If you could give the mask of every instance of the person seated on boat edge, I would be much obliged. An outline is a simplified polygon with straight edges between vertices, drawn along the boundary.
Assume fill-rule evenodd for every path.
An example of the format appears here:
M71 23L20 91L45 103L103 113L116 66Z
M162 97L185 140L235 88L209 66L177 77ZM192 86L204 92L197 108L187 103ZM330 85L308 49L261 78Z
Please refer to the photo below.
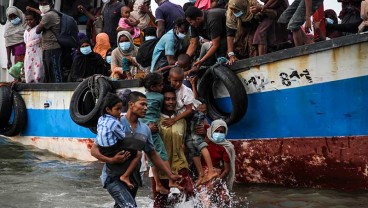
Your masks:
M191 67L191 60L189 56L185 53L179 55L177 61L176 60L175 64L166 66L160 68L156 71L154 71L162 74L164 79L164 83L170 85L169 76L169 72L172 68L177 67L181 68L186 72L184 73L188 72ZM185 82L186 81L182 82L185 83Z
M231 191L235 177L235 152L233 144L229 141L225 139L228 132L228 128L226 123L220 119L213 121L208 129L206 134L205 139L208 144L208 150L214 167L218 173L219 177L199 187L199 194L200 192L202 202L209 207L231 207L231 197L228 192ZM202 164L206 173L207 169L206 161L202 159ZM223 181L227 182L224 185Z
M75 58L72 64L71 71L68 78L68 82L74 82L81 81L86 78L91 76L97 74L107 75L108 73L106 70L103 58L98 54L92 51L92 47L91 44L88 39L85 39L80 41L80 46L77 53Z
M177 57L182 46L182 41L188 32L189 24L185 19L178 19L175 23L174 29L168 31L165 35L163 35L156 45L153 52L152 57L151 68L151 72L157 71L160 68L170 65L175 65Z
M303 37L303 32L301 31L301 27L304 23L305 32L308 34L312 26L311 17L316 10L323 4L323 0L295 0L281 15L278 20L278 23L288 24L288 30L292 31L295 46L298 46L307 44L306 40Z
M327 40L335 38L342 36L342 33L339 31L331 28L329 25L337 25L338 23L337 15L335 11L331 9L328 9L324 11L324 16L325 16L324 20L321 20L317 22L313 21L313 28L316 34L318 34L318 39L315 40L316 42L321 41ZM325 21L326 25L326 35L323 34L320 28L320 25L322 21Z
M121 122L125 131L125 136L124 140L128 139L130 141L128 145L137 150L143 150L156 167L160 169L174 181L178 180L182 177L172 174L170 169L165 166L162 160L154 149L151 133L149 127L137 119L145 117L147 107L146 95L136 91L132 91L128 97L128 110L126 115L121 118ZM100 160L106 163L103 168L101 176L101 181L103 185L108 191L115 201L115 207L137 207L135 199L134 199L137 193L138 186L133 189L129 189L119 178L121 173L125 171L131 160L127 152L120 152L112 157L107 157L101 154L96 143L94 143L91 149L91 155ZM138 177L131 177L131 180L135 180L134 184L140 182L139 172L139 168L134 168L132 175ZM109 168L110 164L123 168L121 172L115 173Z
M180 119L176 123L169 127L164 126L163 123L167 118L172 118L176 116L176 112L175 110L177 101L176 96L175 89L168 85L165 85L162 91L164 98L164 103L162 107L162 112L158 127L166 150L167 150L168 158L172 172L182 176L182 180L177 184L183 188L178 195L174 192L171 192L170 195L160 193L156 190L154 178L152 178L152 189L154 201L154 208L167 207L174 207L176 203L181 202L180 199L184 198L187 200L194 196L194 186L191 178L191 174L185 154L183 146L185 138L186 124L185 119ZM169 189L169 181L167 175L160 170L159 173L160 183L167 189ZM152 171L150 171L150 177L152 177Z
M193 57L198 49L198 45L200 37L204 38L203 39L202 43L200 50L204 49L203 53L193 65L194 66L199 68L203 65L204 66L210 66L216 63L218 57L226 57L226 23L225 9L216 8L206 11L202 11L195 7L190 7L186 10L185 15L186 19L189 23L191 25L190 29L190 33L191 37L189 46L186 53L191 57Z
M126 149L123 143L126 138L125 130L124 126L120 123L121 112L123 105L122 101L116 94L108 93L104 99L104 101L101 107L101 115L98 120L97 129L96 145L97 143L99 150L104 156L108 157L112 157L123 150L129 152L130 156L131 162L124 172L120 172L120 180L126 184L128 188L132 189L141 184L133 184L130 180L131 175L133 171L139 163L141 159L142 153L139 151ZM111 171L116 172L122 171L120 167L115 170L116 166L110 165Z
M193 111L193 108L197 110L199 102L194 99L194 95L191 89L190 89L183 84L184 76L184 70L178 67L175 67L170 70L169 77L170 82L172 87L176 90L177 105L176 106L176 113L175 117L166 119L162 122L162 126L169 127L179 120L185 118L188 122L188 126L186 134L190 138L186 138L186 144L188 139L191 139L190 130L189 125L190 117ZM199 175L201 179L200 181L208 181L218 176L213 169L211 160L207 149L205 144L198 139L199 141L197 142L195 147L192 145L193 148L196 148L200 152L207 162L209 169L208 175L204 175L202 169L197 167L200 167L200 161L198 153L193 154L194 159ZM195 150L191 151L195 153Z
M126 31L120 31L117 36L117 40L119 47L115 48L112 53L111 62L111 78L118 79L116 80L123 79L133 79L135 74L131 72L136 69L138 67L138 63L136 62L135 58L137 55L138 51L138 47L134 46L133 39L130 33Z

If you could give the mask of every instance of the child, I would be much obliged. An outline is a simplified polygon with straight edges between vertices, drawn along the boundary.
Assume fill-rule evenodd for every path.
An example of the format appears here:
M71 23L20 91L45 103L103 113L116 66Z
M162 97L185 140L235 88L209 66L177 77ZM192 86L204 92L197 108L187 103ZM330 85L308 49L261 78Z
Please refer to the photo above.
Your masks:
M121 111L123 107L123 103L121 99L116 95L109 92L104 99L101 111L101 116L98 120L97 131L96 143L98 146L101 153L102 154L108 157L113 157L119 152L123 150L124 145L122 143L126 135L125 130L123 126L120 121ZM134 169L140 161L142 154L140 151L135 151L129 150L131 157L135 157L134 158L129 165L123 175L120 176L120 180L126 184L132 190L134 187L129 178ZM110 169L112 169L117 166L111 166ZM117 170L121 170L121 168L116 168ZM110 170L113 172L115 170Z
M161 74L155 73L150 73L146 75L143 81L143 85L147 91L146 95L147 99L147 109L146 116L141 120L146 124L152 129L157 129L157 125L158 122L161 116L161 109L164 101L164 97L161 93L163 86L163 78ZM167 167L169 167L168 156L163 142L158 130L156 132L152 132L152 137L155 149L162 159ZM161 183L158 174L157 169L150 163L155 181L156 185L156 191L162 194L168 194L169 192ZM179 187L171 180L169 180L169 187Z
M163 125L170 127L177 121L183 118L189 117L192 113L192 108L195 101L193 93L189 88L182 84L184 79L184 73L183 68L175 67L170 70L169 77L170 82L172 87L176 89L177 102L176 111L177 115L173 118L165 119ZM200 162L199 157L193 159L199 174L199 180L197 181L197 185L200 183L206 182L216 177L217 175L213 168L211 159L206 145L199 141L197 143L199 146L194 147L200 151L209 169L207 176L205 178L204 176L202 168L199 169L201 166ZM203 141L203 137L202 140Z
M183 69L184 71L188 70L188 69L191 65L191 63L190 56L184 53L179 55L177 60L175 64L176 65L170 65L163 67L160 68L156 71L158 72L162 74L163 74L165 83L167 82L168 84L168 78L170 69L174 67L179 67Z
M139 38L141 34L140 29L136 26L139 24L139 20L136 20L132 18L130 18L130 8L127 6L123 6L121 9L121 17L119 21L119 26L118 31L119 29L119 28L123 30L132 29L132 32L130 32L133 38L133 39L138 38Z
M31 11L26 11L25 15L25 19L28 27L25 31L24 36L24 41L26 45L26 52L24 61L24 65L25 77L26 83L35 83L42 82L44 77L43 73L42 50L41 44L42 34L36 34L36 27L39 23L41 18L40 15L35 12Z

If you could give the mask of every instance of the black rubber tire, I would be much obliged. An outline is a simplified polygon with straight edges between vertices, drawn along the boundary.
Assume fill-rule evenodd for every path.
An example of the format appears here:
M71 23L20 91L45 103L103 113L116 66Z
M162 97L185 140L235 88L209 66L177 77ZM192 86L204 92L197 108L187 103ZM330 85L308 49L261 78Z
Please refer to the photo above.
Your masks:
M1 128L0 133L4 135L9 137L18 135L23 131L26 126L27 122L27 111L25 103L23 99L17 92L13 91L12 94L12 101L13 105L11 111L14 110L14 119L12 123L8 123L10 122L8 121L6 126Z
M92 127L97 125L97 123L100 111L100 106L102 105L103 99L108 92L112 89L110 84L103 76L97 79L96 85L98 90L97 91L98 96L97 103L93 98L91 92L89 88L88 83L91 78L86 79L78 85L73 94L71 99L69 111L71 117L74 122L81 126L88 127L86 128Z
M248 107L248 99L246 91L244 86L241 81L233 71L227 67L219 64L216 64L207 70L200 81L198 87L198 92L200 97L206 100L208 116L214 120L218 119L222 119L229 125L237 122L242 119L245 115ZM232 103L232 112L228 113L222 112L216 105L212 89L214 84L215 80L219 80L223 82L229 93Z
M0 128L3 127L5 127L7 125L11 115L12 107L12 95L11 88L8 86L1 86L0 89Z

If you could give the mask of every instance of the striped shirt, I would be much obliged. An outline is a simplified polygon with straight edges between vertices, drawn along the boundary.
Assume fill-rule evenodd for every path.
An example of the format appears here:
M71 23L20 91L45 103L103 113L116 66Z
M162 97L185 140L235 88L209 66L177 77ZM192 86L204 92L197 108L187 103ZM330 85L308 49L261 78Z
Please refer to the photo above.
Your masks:
M119 120L112 116L108 114L107 114L103 116L102 116L98 119L97 130L97 136L95 142L98 146L103 146L105 147L114 145L117 141L119 139L123 139L125 136L125 129L121 122Z

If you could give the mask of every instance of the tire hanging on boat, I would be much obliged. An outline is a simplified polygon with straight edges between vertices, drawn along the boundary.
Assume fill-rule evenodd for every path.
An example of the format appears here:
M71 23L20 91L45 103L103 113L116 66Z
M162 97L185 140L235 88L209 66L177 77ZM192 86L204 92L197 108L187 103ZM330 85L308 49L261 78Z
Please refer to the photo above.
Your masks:
M10 86L5 85L1 85L3 86L0 86L0 128L5 126L7 125L11 115L12 105L12 94Z
M106 78L100 75L96 75L88 78L81 82L75 90L73 94L71 99L69 112L72 119L77 124L88 128L92 127L96 127L100 111L100 107L106 94L112 90L112 88L110 84Z
M207 105L207 109L209 117L214 120L217 119L222 119L229 125L237 122L243 118L246 113L248 105L248 100L246 91L244 86L241 81L233 71L227 67L220 64L216 64L207 70L200 81L198 87L198 92L200 97L206 100ZM232 112L228 113L221 111L219 107L216 104L213 91L213 86L216 80L221 81L229 92L232 104Z
M4 126L0 128L0 134L2 134L9 137L18 135L23 131L26 126L27 120L27 112L25 103L23 99L20 95L20 94L14 91L11 92L12 106L9 112L13 112L14 117L12 119L11 116Z

